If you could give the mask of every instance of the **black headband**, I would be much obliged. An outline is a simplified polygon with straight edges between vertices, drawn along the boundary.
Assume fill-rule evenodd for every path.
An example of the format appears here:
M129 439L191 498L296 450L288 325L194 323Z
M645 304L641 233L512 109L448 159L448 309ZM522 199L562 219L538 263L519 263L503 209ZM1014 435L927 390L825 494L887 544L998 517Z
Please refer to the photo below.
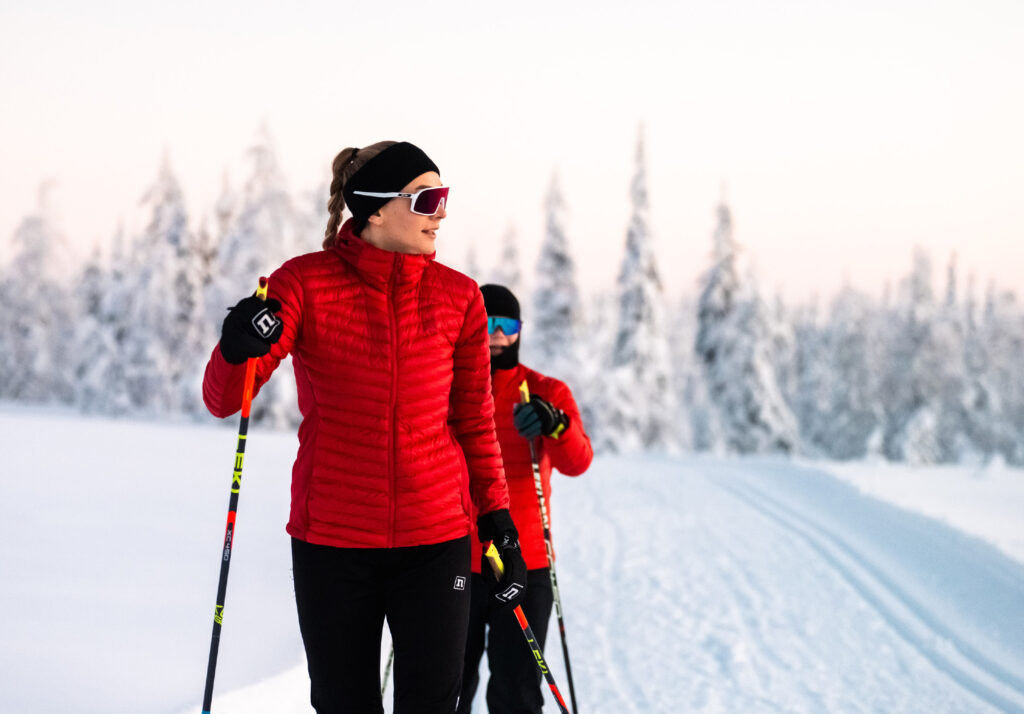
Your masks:
M353 174L346 183L342 191L346 204L351 210L354 220L353 231L358 235L365 226L368 218L388 202L391 198L355 195L354 191L365 191L378 193L399 192L418 176L431 171L440 173L439 169L429 157L419 148L409 142L399 142L387 148L375 156Z

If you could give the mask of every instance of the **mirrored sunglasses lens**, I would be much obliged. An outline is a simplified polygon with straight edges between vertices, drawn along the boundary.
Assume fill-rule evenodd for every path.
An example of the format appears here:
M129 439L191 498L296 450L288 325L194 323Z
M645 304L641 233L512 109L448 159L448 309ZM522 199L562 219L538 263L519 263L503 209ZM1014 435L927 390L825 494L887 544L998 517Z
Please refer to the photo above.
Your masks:
M424 190L419 192L412 207L413 212L425 215L432 215L436 213L442 202L446 202L448 191L448 187L439 187Z
M491 335L500 328L506 336L517 334L521 326L521 321L510 318L498 317L488 317L488 331Z

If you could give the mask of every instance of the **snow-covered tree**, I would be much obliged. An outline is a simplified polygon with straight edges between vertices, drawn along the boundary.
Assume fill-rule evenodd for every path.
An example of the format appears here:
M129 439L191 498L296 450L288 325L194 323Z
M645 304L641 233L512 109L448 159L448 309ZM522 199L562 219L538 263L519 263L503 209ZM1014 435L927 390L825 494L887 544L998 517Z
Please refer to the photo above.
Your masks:
M12 241L13 257L0 277L0 347L0 396L18 401L67 403L73 400L73 375L69 360L69 337L73 318L72 297L67 286L72 276L72 262L69 242L57 223L51 199L52 185L44 184L39 190L37 211L24 219L15 231Z
M254 291L259 277L268 275L289 257L319 249L323 234L306 235L302 232L306 222L302 219L303 211L296 211L279 164L273 141L267 129L263 127L256 142L247 153L249 173L238 196L227 186L218 202L218 214L224 228L217 241L207 298L209 321L218 332L227 308ZM288 376L290 362L286 361L278 369L278 373L261 391L259 402L253 404L253 420L268 420L277 425L296 424L299 420L294 383Z
M71 337L74 378L75 402L81 410L114 413L110 406L116 392L126 394L123 374L116 374L115 370L121 366L120 361L121 356L117 346L118 328L107 311L111 277L97 249L88 260L76 282L75 293L78 297L79 311L76 317ZM122 404L125 410L129 405L126 399Z
M774 452L791 453L797 448L797 431L796 420L783 397L777 381L773 338L776 332L770 322L768 310L749 277L747 286L742 286L737 265L737 248L733 238L732 220L729 208L723 202L718 209L718 223L713 236L713 264L703 279L703 287L698 306L698 326L695 348L703 363L710 396L718 411L728 450L740 453Z
M130 402L134 408L145 410L199 411L200 401L198 363L201 352L209 347L210 331L203 302L203 292L207 282L206 256L198 234L190 228L182 190L166 157L151 188L144 193L141 204L146 220L144 228L134 238L125 265L115 268L121 272L116 290L110 296L111 303L102 319L120 321L121 337L117 342Z
M565 202L556 176L553 176L545 201L545 232L534 276L534 290L532 296L532 310L527 313L524 309L524 320L528 328L523 337L523 353L527 362L535 365L544 372L563 379L576 375L579 362L577 339L582 320L579 291L577 285L574 264L565 228Z
M477 255L476 244L471 242L466 251L465 268L463 272L467 275L475 280L478 284L482 284L482 273Z
M490 272L487 282L504 286L518 296L523 283L518 250L518 239L515 227L510 225L504 234L501 243L501 249L497 262Z
M890 317L886 342L889 348L880 398L885 413L884 450L890 459L919 463L938 463L958 460L957 451L962 448L958 410L964 388L962 330L953 307L944 311L936 300L932 280L931 260L927 252L920 248L915 251L912 271L904 281L901 302Z
M247 153L248 173L240 193L236 193L226 184L217 205L218 218L224 228L217 237L211 288L209 299L217 324L223 318L224 310L254 291L259 277L268 275L289 257L318 249L323 236L298 236L299 219L282 173L273 141L265 127Z
M664 312L663 291L656 265L649 227L646 163L642 133L636 146L636 167L631 186L632 212L627 234L625 251L618 277L619 304L617 327L611 354L611 369L607 379L606 404L601 410L600 446L617 450L630 450L639 448L674 449L680 441Z
M1024 315L1013 293L997 290L994 285L989 285L982 314L977 318L971 317L967 330L965 354L967 385L964 395L964 404L967 415L965 431L977 451L987 459L997 455L1018 467L1024 464L1024 364L1020 357L1024 350Z
M696 306L694 297L686 294L666 313L667 333L672 366L673 392L677 396L675 421L678 426L677 436L680 446L700 451L717 451L722 443L720 429L707 392L701 365L697 362L693 348L696 331Z
M798 418L802 450L806 453L840 459L862 458L879 450L881 416L877 401L877 378L875 362L875 309L867 296L847 286L833 299L827 319L820 319L814 307L801 312L796 321L797 347L797 386L788 400Z

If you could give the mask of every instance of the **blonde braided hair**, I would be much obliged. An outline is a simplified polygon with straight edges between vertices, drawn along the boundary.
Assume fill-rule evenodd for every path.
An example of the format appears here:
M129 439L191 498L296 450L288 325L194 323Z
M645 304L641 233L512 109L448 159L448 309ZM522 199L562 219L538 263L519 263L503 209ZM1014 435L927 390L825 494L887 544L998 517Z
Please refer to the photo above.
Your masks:
M343 189L349 179L366 163L384 150L398 143L394 141L381 141L362 148L348 147L339 152L332 162L332 180L329 190L329 200L327 205L329 216L322 248L330 248L335 244L342 219L342 215L345 205Z

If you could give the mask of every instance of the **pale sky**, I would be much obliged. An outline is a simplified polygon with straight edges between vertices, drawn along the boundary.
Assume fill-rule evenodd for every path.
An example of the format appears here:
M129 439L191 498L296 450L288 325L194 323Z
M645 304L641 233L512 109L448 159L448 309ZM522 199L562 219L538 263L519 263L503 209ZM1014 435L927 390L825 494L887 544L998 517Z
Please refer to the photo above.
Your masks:
M51 179L63 227L81 252L108 242L119 224L138 226L138 201L166 153L183 186L193 223L209 210L227 173L236 183L242 179L243 156L264 122L270 129L291 188L308 191L329 179L329 163L338 149L384 139L411 140L432 155L452 189L449 213L438 239L438 259L460 264L471 242L483 267L489 267L510 224L517 230L525 270L532 270L543 229L542 199L557 169L568 208L566 227L578 261L578 279L586 291L615 282L629 218L629 191L638 126L645 126L652 231L664 285L671 295L692 291L708 260L715 205L724 190L734 214L737 238L757 267L763 289L796 298L831 293L845 281L872 292L908 271L914 245L927 246L936 264L936 280L954 249L963 273L1021 293L1024 241L1024 3L1019 0L863 0L554 2L244 2L76 2L0 0L0 264L9 258L8 240L20 221L35 209L38 187Z

